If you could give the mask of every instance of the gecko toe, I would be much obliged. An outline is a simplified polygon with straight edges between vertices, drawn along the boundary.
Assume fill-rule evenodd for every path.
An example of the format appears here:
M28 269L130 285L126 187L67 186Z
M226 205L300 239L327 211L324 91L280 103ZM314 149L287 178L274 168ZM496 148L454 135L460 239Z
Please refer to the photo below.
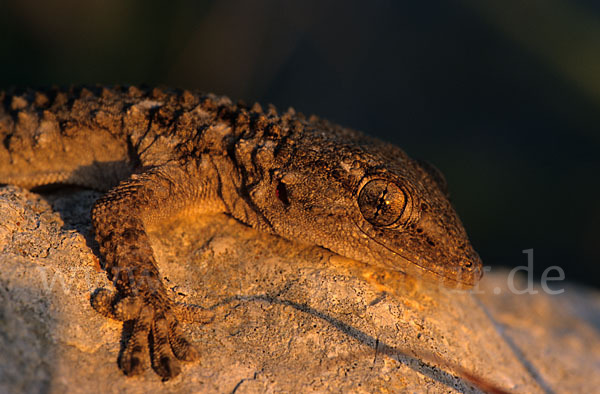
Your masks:
M102 288L99 289L92 295L91 300L92 307L99 313L114 320L126 321L135 319L139 314L141 306L141 299L138 297L132 296L120 298L119 293Z
M171 350L169 340L169 329L167 320L164 313L158 313L153 320L151 353L152 366L156 373L164 379L162 380L167 380L176 376L180 373L180 367Z
M211 322L214 318L215 314L211 311L205 309L199 306L195 305L178 302L174 304L173 311L178 320L183 322L190 323L199 323L206 324Z
M170 319L169 324L169 341L173 352L178 359L186 361L196 361L200 358L200 354L198 350L186 339L180 326L176 319Z
M114 314L113 309L113 304L117 297L117 293L104 288L100 288L95 291L91 296L91 305L96 311L104 316L112 319L119 320Z
M132 332L130 337L120 359L120 367L127 376L137 375L143 372L144 368L143 364L144 354L147 350L148 346L148 336L151 330L153 310L149 307L142 307L138 316L133 322L134 323Z

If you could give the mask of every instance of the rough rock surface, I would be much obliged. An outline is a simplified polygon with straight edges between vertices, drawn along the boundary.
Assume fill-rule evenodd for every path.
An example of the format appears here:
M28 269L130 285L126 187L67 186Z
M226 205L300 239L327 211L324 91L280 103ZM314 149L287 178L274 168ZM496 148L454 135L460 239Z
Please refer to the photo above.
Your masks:
M113 392L217 392L348 391L479 392L467 375L498 388L518 392L591 392L600 387L600 293L566 284L562 295L515 295L507 291L507 272L487 274L476 294L430 286L393 273L382 272L315 247L296 244L252 230L223 215L194 218L176 218L150 233L160 266L175 299L213 309L217 317L208 325L185 325L186 332L202 353L201 363L184 364L182 375L163 384L150 368L141 377L125 378L115 363L120 350L121 324L98 315L90 306L90 294L97 288L111 286L99 266L90 232L89 210L98 193L82 190L61 190L39 195L9 186L0 189L0 392L86 392L94 390Z

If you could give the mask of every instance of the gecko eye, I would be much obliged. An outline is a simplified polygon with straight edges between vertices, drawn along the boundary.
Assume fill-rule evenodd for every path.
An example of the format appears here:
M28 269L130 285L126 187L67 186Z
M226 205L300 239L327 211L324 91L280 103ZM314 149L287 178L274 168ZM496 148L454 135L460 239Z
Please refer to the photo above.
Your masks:
M387 226L393 224L401 217L406 205L406 195L395 183L382 179L376 179L368 182L361 190L358 199L358 204L363 217L372 224L376 226Z

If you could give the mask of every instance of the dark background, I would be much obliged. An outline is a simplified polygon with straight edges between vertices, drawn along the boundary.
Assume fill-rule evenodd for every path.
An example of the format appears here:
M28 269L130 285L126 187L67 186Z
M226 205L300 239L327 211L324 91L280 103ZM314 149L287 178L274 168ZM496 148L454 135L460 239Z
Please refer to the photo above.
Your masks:
M395 1L286 1L270 0L184 1L154 2L138 0L50 1L0 1L0 89L12 86L35 86L107 83L156 84L199 89L253 102L273 103L281 109L291 106L304 113L314 113L398 144L414 157L430 160L446 174L454 203L486 265L517 266L528 262L521 250L534 248L534 273L538 278L548 265L563 266L568 280L599 286L600 160L600 2L579 0L498 1L454 0L419 2Z

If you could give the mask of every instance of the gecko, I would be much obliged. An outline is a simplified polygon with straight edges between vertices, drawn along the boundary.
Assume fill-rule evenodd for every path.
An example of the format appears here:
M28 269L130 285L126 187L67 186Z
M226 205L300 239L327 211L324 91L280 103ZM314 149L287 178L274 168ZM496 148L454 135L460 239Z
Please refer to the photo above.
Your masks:
M347 258L453 288L472 288L482 276L482 263L449 199L446 182L441 172L428 162L411 159L404 151L394 145L314 116L306 116L291 109L280 113L275 107L234 103L227 97L187 90L125 86L91 86L39 90L27 89L0 92L0 182L29 189L56 184L76 185L106 192L93 204L91 219L103 267L116 290L100 289L90 298L94 309L108 317L131 323L131 333L119 361L119 367L128 377L145 371L144 356L149 352L152 369L165 381L181 373L180 361L196 361L201 354L186 337L180 323L204 319L199 307L173 302L162 282L146 228L179 213L190 216L222 212L249 226L293 241L320 246Z

